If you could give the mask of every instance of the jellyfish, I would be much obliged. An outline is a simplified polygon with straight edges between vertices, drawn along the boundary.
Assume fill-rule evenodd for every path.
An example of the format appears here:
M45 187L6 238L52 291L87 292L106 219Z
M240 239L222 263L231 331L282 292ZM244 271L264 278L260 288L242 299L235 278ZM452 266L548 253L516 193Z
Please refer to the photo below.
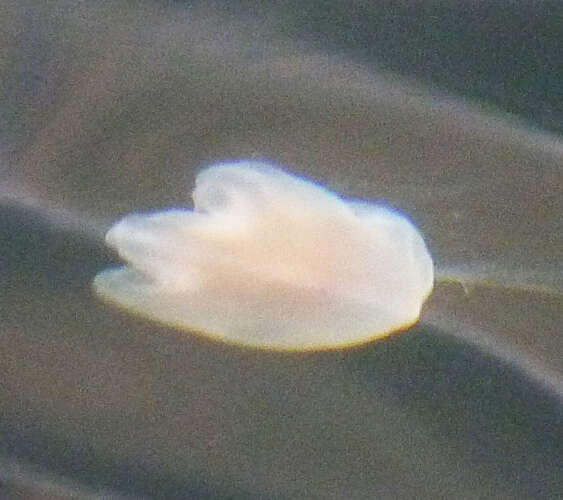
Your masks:
M418 320L423 303L432 290L434 279L432 258L420 233L407 217L383 205L343 198L316 183L264 162L240 161L218 164L204 169L197 175L192 208L174 208L156 212L130 214L118 221L106 234L106 243L117 251L125 266L102 271L94 279L94 289L101 298L129 311L191 333L197 333L222 341L263 349L290 350L319 350L345 347L370 341L407 328Z

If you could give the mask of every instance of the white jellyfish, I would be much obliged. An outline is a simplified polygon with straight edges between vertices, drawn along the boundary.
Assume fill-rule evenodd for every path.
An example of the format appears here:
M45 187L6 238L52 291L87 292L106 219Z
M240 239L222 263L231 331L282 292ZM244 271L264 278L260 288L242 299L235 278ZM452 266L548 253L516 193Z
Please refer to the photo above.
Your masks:
M193 194L194 209L171 209L159 212L128 215L113 226L106 236L107 243L116 249L127 265L101 272L94 280L95 291L103 298L134 312L172 326L231 342L267 349L302 350L335 348L365 342L405 328L417 321L423 303L433 287L433 262L422 238L410 221L395 211L371 203L345 200L320 186L267 164L256 162L240 162L214 165L198 173Z

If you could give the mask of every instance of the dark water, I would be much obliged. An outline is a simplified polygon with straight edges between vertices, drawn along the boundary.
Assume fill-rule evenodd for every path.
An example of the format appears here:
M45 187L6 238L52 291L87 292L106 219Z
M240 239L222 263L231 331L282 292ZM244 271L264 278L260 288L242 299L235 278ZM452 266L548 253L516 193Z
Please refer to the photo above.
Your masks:
M110 488L153 498L363 498L435 498L441 495L467 498L556 498L561 487L559 462L563 454L561 431L563 408L560 389L496 355L464 339L464 315L480 324L493 340L502 341L501 328L487 317L487 309L494 309L496 321L510 321L510 301L536 301L524 316L511 319L523 332L533 335L530 351L537 351L546 337L557 335L561 317L560 296L523 297L504 289L475 290L468 296L457 284L439 284L419 325L404 333L356 349L310 354L275 354L226 346L164 328L108 308L93 297L89 285L95 273L115 260L99 242L68 230L58 231L35 211L11 206L2 209L2 234L6 236L1 302L2 317L2 454L32 463L95 488ZM450 319L451 331L431 325L443 314ZM545 371L559 359L551 353L542 360Z
M56 483L68 481L81 491L111 490L151 498L309 498L313 499L562 498L563 418L562 174L563 148L560 139L476 110L460 100L435 95L352 60L280 35L279 22L250 23L241 16L222 17L200 8L144 3L134 12L126 4L78 6L63 2L43 5L9 2L0 6L2 18L0 183L0 453L8 463L30 464L19 476L3 465L0 492L6 497L41 488L30 471L42 471ZM89 289L92 277L116 259L103 245L104 228L123 212L188 203L195 172L212 161L240 157L268 158L350 196L384 200L409 214L424 233L439 268L471 278L463 283L438 283L419 324L406 332L357 349L303 354L275 354L226 346L133 317L99 302Z

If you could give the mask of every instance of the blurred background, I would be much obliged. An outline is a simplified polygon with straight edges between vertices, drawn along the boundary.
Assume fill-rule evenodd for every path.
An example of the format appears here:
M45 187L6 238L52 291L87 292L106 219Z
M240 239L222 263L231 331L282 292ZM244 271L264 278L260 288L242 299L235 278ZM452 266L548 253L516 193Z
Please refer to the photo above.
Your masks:
M0 371L0 494L7 498L455 498L562 498L563 302L563 126L563 4L555 1L351 1L269 2L96 1L92 2L5 0L0 5ZM297 355L264 353L222 345L156 325L101 304L89 291L94 274L117 260L103 244L103 233L118 216L133 211L187 204L197 170L216 161L247 157L270 160L348 196L385 202L409 214L425 235L439 272L454 279L438 284L419 325L401 335L353 350Z

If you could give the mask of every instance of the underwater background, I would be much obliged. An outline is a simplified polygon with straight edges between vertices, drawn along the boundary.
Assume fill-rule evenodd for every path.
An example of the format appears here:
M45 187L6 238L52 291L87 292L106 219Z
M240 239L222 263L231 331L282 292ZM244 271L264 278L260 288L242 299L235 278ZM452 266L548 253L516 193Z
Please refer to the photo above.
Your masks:
M275 8L264 2L90 2L6 0L0 10L0 496L11 498L425 499L446 498L534 499L563 497L563 420L563 159L560 49L563 36L557 22L563 10L558 2L341 2L287 2ZM117 217L132 211L186 205L196 172L208 164L238 158L267 159L320 182L345 196L384 201L408 214L424 234L441 276L418 324L407 331L354 349L300 354L264 352L225 345L182 333L108 307L93 296L90 283L97 272L118 260L104 245L103 235Z

